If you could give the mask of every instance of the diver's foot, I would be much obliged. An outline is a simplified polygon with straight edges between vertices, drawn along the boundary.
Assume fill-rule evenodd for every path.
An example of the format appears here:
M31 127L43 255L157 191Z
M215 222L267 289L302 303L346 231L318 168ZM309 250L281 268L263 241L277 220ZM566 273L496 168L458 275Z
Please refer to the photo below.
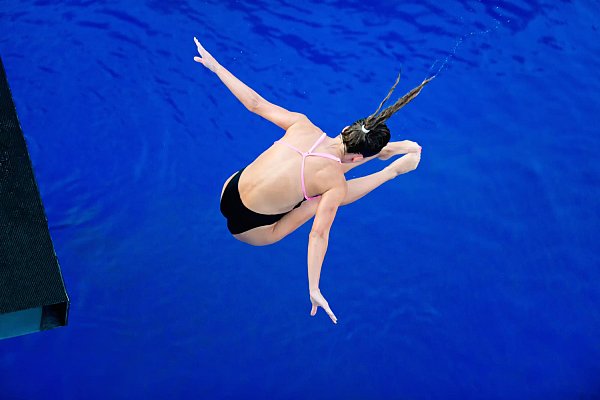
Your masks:
M421 153L421 146L417 143L413 141L407 140L402 141L390 142L383 148L379 154L378 158L381 160L386 160L390 158L395 155L405 154L412 153Z
M420 161L421 156L420 152L416 153L415 152L411 152L399 158L386 167L385 169L391 172L393 177L409 172L417 168Z

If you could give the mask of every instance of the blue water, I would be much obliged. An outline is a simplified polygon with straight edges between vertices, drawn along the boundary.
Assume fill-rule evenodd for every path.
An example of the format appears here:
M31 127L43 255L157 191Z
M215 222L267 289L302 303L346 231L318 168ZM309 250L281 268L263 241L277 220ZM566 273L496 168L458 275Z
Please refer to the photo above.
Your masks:
M595 1L383 1L172 1L19 1L0 1L0 49L27 142L57 254L72 303L68 327L0 342L0 399L562 399L600 399L600 162L600 75L599 4ZM424 148L419 169L391 181L356 203L340 208L332 230L319 286L340 321L334 326L322 309L310 318L306 260L308 224L274 246L255 248L232 239L218 208L222 183L284 134L274 125L247 111L212 73L195 61L194 35L229 70L271 102L305 114L333 138L346 124L374 112L402 69L402 78L391 101L410 90L448 58L448 63L419 96L389 121L393 140L415 140ZM377 160L349 172L350 179L376 171L388 164Z

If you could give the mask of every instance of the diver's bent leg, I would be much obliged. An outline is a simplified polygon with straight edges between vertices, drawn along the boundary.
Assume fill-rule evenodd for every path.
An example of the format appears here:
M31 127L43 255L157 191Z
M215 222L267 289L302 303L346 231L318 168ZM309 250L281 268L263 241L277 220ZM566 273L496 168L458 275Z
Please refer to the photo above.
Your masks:
M408 153L398 159L380 171L369 175L348 181L348 190L346 196L342 202L341 205L349 204L363 197L384 183L400 175L414 170L417 166L420 160L420 153Z
M303 202L299 207L292 210L275 223L271 225L257 227L243 233L232 235L237 239L248 244L256 246L263 246L275 243L282 239L309 220L315 215L321 197L312 200Z
M396 160L385 168L392 171L395 176L409 172L417 168L421 158L421 152L417 153L408 153Z
M386 182L401 174L414 170L418 164L420 158L420 154L414 153L409 153L398 159L380 171L363 177L353 179L348 181L348 191L341 205L349 204L361 198ZM269 229L269 232L262 234L267 245L278 241L282 239L312 218L315 214L321 198L304 201L301 206L291 211Z
M320 201L320 197L312 200L307 200L302 203L300 207L294 209L287 214L273 226L272 234L275 241L279 241L297 229L313 217L316 213L317 208Z
M287 214L279 221L274 225L272 233L272 240L277 241L282 239L289 234L308 221L315 215L320 199L320 198L305 201L301 206ZM353 179L347 182L348 186L348 190L346 196L340 205L345 205L354 202L389 180L398 175L387 167L379 172L364 177Z
M386 182L394 178L395 176L391 171L384 168L383 170L363 177L352 179L347 182L348 188L346 196L340 205L347 205L361 198Z
M415 142L404 140L402 141L390 142L377 154L360 160L352 163L344 163L342 167L345 174L346 173L356 167L364 164L367 162L376 158L380 158L382 160L387 160L394 156L402 154L409 154L413 152L413 150L409 150L408 146L415 145L419 145ZM408 141L411 144L407 144Z

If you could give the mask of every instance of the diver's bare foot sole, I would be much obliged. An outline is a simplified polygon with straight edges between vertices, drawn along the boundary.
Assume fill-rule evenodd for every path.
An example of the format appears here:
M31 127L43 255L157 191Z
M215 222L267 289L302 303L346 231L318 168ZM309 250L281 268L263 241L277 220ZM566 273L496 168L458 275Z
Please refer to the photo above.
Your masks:
M417 168L420 161L421 156L420 152L418 153L410 153L406 154L393 162L385 168L385 169L390 171L394 177L411 171Z

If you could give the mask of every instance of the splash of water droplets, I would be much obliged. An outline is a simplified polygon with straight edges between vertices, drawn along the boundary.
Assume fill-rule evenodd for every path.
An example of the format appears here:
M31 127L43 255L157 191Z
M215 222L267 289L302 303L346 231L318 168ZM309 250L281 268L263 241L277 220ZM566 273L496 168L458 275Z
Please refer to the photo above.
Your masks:
M482 31L472 31L461 36L456 42L449 53L442 59L436 59L431 66L428 71L427 76L431 78L435 78L449 63L456 53L461 44L468 38L472 36L480 36L485 35L489 33L498 29L500 22L498 19L495 19L495 24L491 27ZM435 65L440 65L434 73L433 73ZM511 22L508 18L506 22Z

